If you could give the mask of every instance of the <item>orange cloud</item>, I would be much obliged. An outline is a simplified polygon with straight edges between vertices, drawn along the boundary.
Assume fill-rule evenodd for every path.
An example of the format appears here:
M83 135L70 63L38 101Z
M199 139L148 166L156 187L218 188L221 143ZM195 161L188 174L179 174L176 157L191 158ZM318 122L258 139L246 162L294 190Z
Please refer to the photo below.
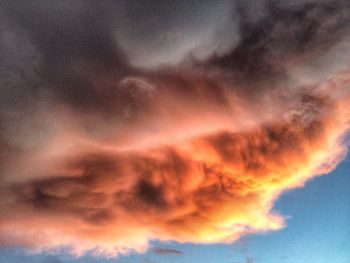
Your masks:
M287 94L282 92L276 95L267 94L266 100L257 100L233 90L230 81L223 80L213 88L203 76L173 80L169 75L154 80L151 75L144 78L134 77L122 80L118 88L129 86L125 101L131 102L118 112L124 119L110 120L105 127L98 116L81 115L62 108L53 112L59 124L45 142L24 156L17 156L16 163L9 163L5 169L11 176L1 178L0 225L0 243L7 245L23 245L35 250L46 249L67 248L76 255L92 250L96 253L112 255L132 250L145 251L150 240L175 240L181 242L209 243L214 242L233 242L243 234L280 229L284 226L283 217L272 210L274 202L283 190L302 186L307 179L330 172L344 156L346 149L342 139L349 127L349 73L344 73L336 76L323 84L310 88L297 88ZM191 91L180 88L191 84ZM88 131L83 124L93 124Z

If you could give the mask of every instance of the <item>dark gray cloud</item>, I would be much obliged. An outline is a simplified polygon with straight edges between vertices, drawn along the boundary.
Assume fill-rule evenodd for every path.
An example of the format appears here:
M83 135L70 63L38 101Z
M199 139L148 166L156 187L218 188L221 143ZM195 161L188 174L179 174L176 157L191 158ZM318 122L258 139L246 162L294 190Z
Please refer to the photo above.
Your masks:
M1 75L6 86L13 86L3 90L1 99L5 108L31 105L37 102L38 97L48 96L55 101L60 100L77 109L108 113L114 115L126 109L121 109L120 102L128 101L132 95L121 95L117 82L126 76L142 76L148 78L150 73L136 69L130 65L130 60L138 60L149 61L164 52L169 54L183 43L195 37L209 25L217 27L211 30L207 39L199 37L187 51L195 50L206 43L215 47L204 47L206 55L217 54L203 64L216 68L230 70L236 82L243 86L262 86L261 79L282 83L286 79L287 69L291 64L309 64L336 44L346 35L349 28L349 2L340 0L316 2L300 1L293 5L289 5L284 1L273 1L268 1L180 1L163 1L159 3L148 1L104 1L100 4L93 1L64 1L48 3L44 1L2 1L2 52L7 63L2 63ZM185 85L192 86L181 74L171 74ZM220 30L232 38L228 41L214 34L220 34ZM186 53L173 53L176 61ZM156 72L157 79L162 78L167 82L167 76L161 76ZM215 25L216 19L223 19L222 24ZM220 52L222 45L226 46L226 53ZM127 104L137 105L133 101Z
M32 82L24 83L23 87L30 91L43 87L53 91L54 96L78 107L90 108L102 107L108 103L108 96L104 93L108 87L93 85L94 81L97 81L112 72L115 79L125 76L129 70L127 59L113 38L112 18L108 3L102 4L97 4L93 1L66 1L49 3L44 1L2 1L1 6L4 13L11 18L27 37L27 42L38 52L40 62L36 65L35 70L28 78L33 78ZM16 37L16 27L12 32Z
M328 52L350 33L350 2L341 0L316 2L308 1L296 1L294 5L283 1L259 1L259 5L254 1L236 1L236 7L234 13L234 21L238 24L240 41L231 51L223 55L216 55L207 61L208 65L228 70L244 83L245 87L252 85L256 90L258 86L264 86L265 80L271 88L271 83L283 83L287 78L289 68L306 64L310 65L321 56ZM280 85L272 85L276 88Z

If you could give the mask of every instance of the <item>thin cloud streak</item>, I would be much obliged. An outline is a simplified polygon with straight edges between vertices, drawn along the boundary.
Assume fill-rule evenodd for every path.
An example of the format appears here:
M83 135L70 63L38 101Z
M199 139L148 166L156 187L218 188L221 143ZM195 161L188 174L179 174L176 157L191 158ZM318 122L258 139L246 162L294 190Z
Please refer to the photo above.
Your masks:
M156 247L152 249L152 252L159 255L169 255L173 254L178 255L182 255L183 253L182 251L174 249L158 247Z

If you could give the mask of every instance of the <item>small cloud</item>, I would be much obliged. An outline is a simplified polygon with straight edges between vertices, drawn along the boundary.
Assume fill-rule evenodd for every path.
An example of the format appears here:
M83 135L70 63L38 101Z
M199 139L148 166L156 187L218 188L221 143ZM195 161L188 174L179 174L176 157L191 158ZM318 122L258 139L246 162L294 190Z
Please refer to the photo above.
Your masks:
M143 262L146 263L157 263L157 262L147 258L145 258Z
M182 255L183 253L182 251L174 249L164 248L158 247L156 247L152 249L153 253L160 255L167 255L171 254Z
M44 258L42 262L43 263L62 263L62 262L58 257L54 256L48 256Z

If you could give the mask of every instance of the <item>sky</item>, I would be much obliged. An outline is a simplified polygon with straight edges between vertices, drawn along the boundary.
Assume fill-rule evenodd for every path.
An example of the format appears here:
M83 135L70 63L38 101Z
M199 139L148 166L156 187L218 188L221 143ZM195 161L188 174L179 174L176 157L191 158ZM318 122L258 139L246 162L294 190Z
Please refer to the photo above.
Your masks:
M6 1L0 3L0 261L56 263L63 262L213 262L251 263L256 262L346 262L350 261L349 184L350 72L350 2L343 0L288 0L152 1L89 1Z

